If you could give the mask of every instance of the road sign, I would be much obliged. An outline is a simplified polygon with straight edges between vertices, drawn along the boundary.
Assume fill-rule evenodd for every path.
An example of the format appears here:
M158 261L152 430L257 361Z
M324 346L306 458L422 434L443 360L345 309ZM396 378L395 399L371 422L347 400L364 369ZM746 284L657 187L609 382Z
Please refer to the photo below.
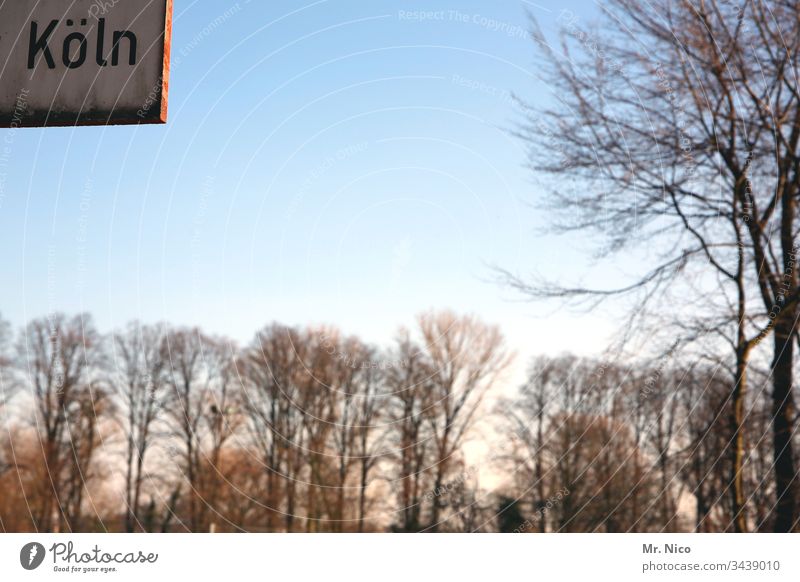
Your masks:
M0 0L0 127L19 127L159 123L166 123L172 7L172 0Z

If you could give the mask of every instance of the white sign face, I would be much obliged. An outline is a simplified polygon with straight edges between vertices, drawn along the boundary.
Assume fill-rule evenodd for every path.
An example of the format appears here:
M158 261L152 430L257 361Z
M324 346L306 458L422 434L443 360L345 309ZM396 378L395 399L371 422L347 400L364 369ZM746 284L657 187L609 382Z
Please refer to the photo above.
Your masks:
M0 0L0 127L23 127L155 123L166 123L172 0Z

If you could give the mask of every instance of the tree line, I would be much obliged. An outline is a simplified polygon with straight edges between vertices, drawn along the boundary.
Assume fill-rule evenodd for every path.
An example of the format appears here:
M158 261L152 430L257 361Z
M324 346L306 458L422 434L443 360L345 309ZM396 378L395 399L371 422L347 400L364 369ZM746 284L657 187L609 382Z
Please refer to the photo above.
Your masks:
M533 360L526 383L509 391L508 370L513 357L499 329L474 317L438 312L421 315L411 329L399 329L392 344L381 349L332 328L296 328L273 323L260 330L246 347L192 328L132 323L122 331L100 335L88 315L70 317L58 314L32 321L14 337L4 325L1 366L3 431L0 435L0 523L4 531L74 532L261 531L273 532L452 531L550 532L555 531L725 531L733 529L738 510L731 500L727 382L724 374L703 363L687 366L675 354L657 363L625 363L566 356ZM776 518L769 441L764 438L749 440L744 479L751 494L748 519L755 529L772 529ZM768 434L770 399L760 395L748 403L754 434Z

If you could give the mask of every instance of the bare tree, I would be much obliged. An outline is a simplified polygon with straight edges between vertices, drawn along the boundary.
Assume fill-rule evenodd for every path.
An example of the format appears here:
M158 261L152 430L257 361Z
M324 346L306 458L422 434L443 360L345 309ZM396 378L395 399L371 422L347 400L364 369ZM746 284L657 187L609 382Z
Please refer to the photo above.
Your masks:
M250 438L261 459L266 475L266 491L259 498L266 511L266 526L269 531L275 527L275 518L279 514L280 480L285 448L282 439L281 425L287 419L282 413L281 389L288 381L290 365L288 363L294 356L291 339L284 341L293 334L288 328L282 329L276 325L264 329L256 334L256 338L242 355L239 367L245 382L244 404L248 418L247 426Z
M397 365L387 371L386 390L390 397L390 416L393 429L389 439L392 449L391 482L397 492L398 518L394 526L397 531L410 532L419 531L423 526L422 503L424 489L431 488L428 468L433 447L429 425L426 421L426 413L431 403L433 370L421 347L412 340L407 330L400 330L392 356Z
M548 499L550 486L545 474L550 472L550 464L547 458L547 437L550 430L549 417L553 413L552 404L557 386L553 385L554 377L563 366L564 360L539 357L531 363L528 381L521 387L518 397L502 399L497 410L500 422L499 430L509 447L499 459L510 475L513 488L515 508L519 511L523 508L531 514L540 511ZM547 530L547 521L543 516L537 523L538 531L544 534ZM525 498L530 498L530 502L525 504ZM575 363L569 360L568 365Z
M389 395L380 391L385 382L386 369L375 366L375 351L369 348L362 348L362 363L357 392L357 398L354 452L358 466L358 531L364 533L367 515L368 491L372 481L372 476L379 462L388 455L385 449L390 425L380 425L389 417L384 411L388 405Z
M584 216L569 225L568 230L598 229L608 236L610 252L635 247L643 240L658 239L661 253L652 253L655 265L634 283L617 290L592 293L595 298L640 289L647 300L692 278L701 287L681 286L682 316L702 320L711 308L725 313L736 331L728 335L737 361L731 386L730 489L736 530L747 530L743 472L745 433L746 373L751 352L769 333L773 333L773 431L776 496L774 530L789 531L796 522L797 481L792 438L795 417L792 384L793 346L798 293L795 263L797 223L795 205L800 189L800 109L794 76L800 36L793 3L781 1L748 3L740 13L726 3L708 0L699 3L658 1L645 12L634 0L614 0L605 7L605 33L600 36L581 26L577 15L562 11L562 51L556 51L537 27L535 36L544 56L542 67L560 102L558 108L532 109L521 135L533 143L531 166L543 171L576 178L576 188L556 188L555 202L580 205ZM589 289L558 289L516 280L520 287L540 295L584 296ZM710 337L719 332L719 322L704 327ZM668 309L675 300L666 300L659 309ZM694 297L718 299L694 302Z
M504 345L504 339L498 328L484 324L473 317L459 317L449 312L423 314L419 319L419 326L432 371L430 403L425 413L432 432L432 441L434 448L434 487L436 491L443 485L455 456L463 444L475 421L475 416L486 392L491 388L510 363L511 358ZM433 501L430 529L435 531L440 525L441 504L438 495Z
M204 408L201 443L203 468L200 491L203 499L201 527L205 530L216 525L217 521L224 516L218 508L219 498L228 478L222 462L224 454L229 443L237 434L244 421L244 412L242 406L242 384L239 377L236 362L238 351L235 345L228 341L220 339L210 340L205 356L206 382L204 394Z
M519 511L528 519L522 530L544 532L551 528L566 531L618 531L663 529L673 516L657 520L652 509L659 497L654 485L654 471L647 471L648 460L641 446L648 429L639 425L637 413L639 399L630 394L641 389L629 370L616 364L564 356L551 359L537 358L531 367L529 379L521 388L517 396L501 401L499 411L502 431L511 446L510 453L501 457L509 475L510 495Z
M188 489L188 523L190 531L206 531L210 525L209 516L210 504L206 497L208 482L208 469L207 464L210 458L212 474L222 446L235 429L232 418L238 418L238 406L232 403L235 399L232 379L235 375L232 365L228 365L225 354L220 352L220 343L210 338L197 329L182 329L168 332L164 345L164 357L168 363L166 379L170 391L165 410L165 418L169 425L172 438L178 443L182 462L181 466Z
M86 427L81 425L91 411L86 409L85 400L92 401L92 375L98 354L99 340L88 316L79 316L69 319L59 313L51 317L35 320L28 325L17 345L17 365L32 393L36 412L35 422L40 438L42 458L46 478L41 480L33 497L35 506L33 519L36 530L46 532L72 529L71 521L79 517L80 503L75 499L83 485L81 472L91 460L94 452L94 434L90 435L90 442L78 460L73 453L72 438L82 435Z
M125 531L130 532L141 526L142 488L146 478L145 461L151 445L158 435L156 425L169 394L166 388L166 377L167 363L165 359L164 332L161 326L146 326L135 322L130 324L125 332L114 334L111 349L111 373L112 383L122 404L122 414L126 439Z
M108 478L110 473L100 461L100 455L106 453L101 450L104 439L104 427L116 413L115 406L108 389L98 382L83 386L74 393L70 403L65 407L67 432L69 447L64 463L65 469L63 476L59 479L58 500L63 518L62 530L81 532L94 530L94 525L90 525L89 520L99 518L98 511L92 498L90 488L91 484ZM84 505L88 503L92 512L87 516Z
M262 500L266 513L266 528L272 532L277 526L276 518L282 514L286 531L294 531L298 495L297 486L304 463L303 448L305 444L303 426L303 412L299 404L301 396L298 386L298 377L303 367L304 354L307 348L306 339L298 330L275 324L260 330L242 358L243 375L246 379L245 406L248 418L248 430L251 439L262 460L266 474L266 491Z

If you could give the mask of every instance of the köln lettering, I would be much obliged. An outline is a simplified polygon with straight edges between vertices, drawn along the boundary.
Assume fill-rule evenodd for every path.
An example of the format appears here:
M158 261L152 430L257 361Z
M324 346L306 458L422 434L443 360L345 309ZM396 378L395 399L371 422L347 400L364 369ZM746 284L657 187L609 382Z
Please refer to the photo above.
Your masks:
M98 66L105 67L109 65L106 48L106 19L99 18L96 26L87 27L87 19L73 20L68 18L64 23L67 30L77 28L68 33L60 43L53 38L62 21L52 19L48 24L31 21L28 57L28 69L34 69L38 60L43 59L49 69L55 69L57 65L56 57L60 54L60 62L69 69L77 69L84 65L89 57L90 42L94 44L93 59ZM127 58L122 61L133 67L137 62L137 37L133 32L126 30L116 30L111 36L111 45L110 66L119 66L122 49L127 49ZM93 34L94 38L88 38Z

